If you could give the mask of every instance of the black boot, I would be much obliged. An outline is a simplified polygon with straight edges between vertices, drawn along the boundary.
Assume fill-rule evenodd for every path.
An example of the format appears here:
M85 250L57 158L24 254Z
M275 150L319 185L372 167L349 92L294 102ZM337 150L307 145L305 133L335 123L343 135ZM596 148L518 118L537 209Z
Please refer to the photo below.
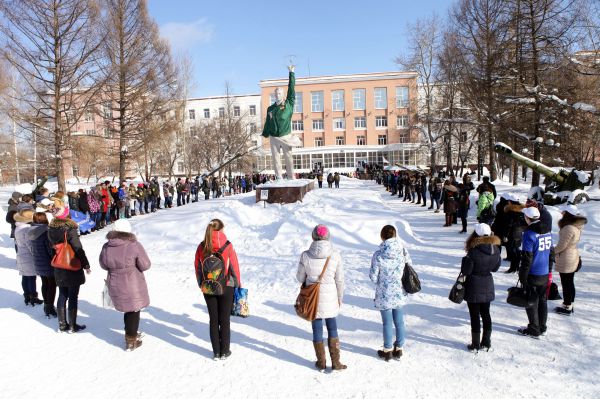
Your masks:
M30 304L30 294L26 293L23 294L24 300L24 302L26 306L29 306Z
M483 330L483 332L481 342L481 349L487 351L491 350L491 330Z
M480 347L480 332L476 331L478 332L472 332L472 343L468 345L467 346L468 350L472 352L476 352L479 351Z
M46 317L49 318L53 317L57 317L57 312L53 304L44 304L44 312Z
M77 315L77 308L69 308L68 312L69 318L69 333L74 333L85 329L87 325L79 325L76 323Z
M67 332L68 330L68 325L66 319L66 308L60 308L60 307L56 309L57 311L57 315L59 323L59 326L58 331L61 332Z
M39 305L44 303L43 300L39 299L38 297L38 293L36 292L31 294L30 295L30 303L32 306Z

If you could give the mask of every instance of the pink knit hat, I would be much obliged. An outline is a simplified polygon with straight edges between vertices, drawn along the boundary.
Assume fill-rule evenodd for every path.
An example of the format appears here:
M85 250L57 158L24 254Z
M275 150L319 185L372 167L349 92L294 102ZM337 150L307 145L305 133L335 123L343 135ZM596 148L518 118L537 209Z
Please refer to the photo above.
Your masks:
M52 211L53 216L58 219L67 219L69 215L69 209L65 207L54 207Z
M313 229L312 234L312 238L314 241L323 240L329 240L330 236L330 234L329 230L325 225L319 224Z

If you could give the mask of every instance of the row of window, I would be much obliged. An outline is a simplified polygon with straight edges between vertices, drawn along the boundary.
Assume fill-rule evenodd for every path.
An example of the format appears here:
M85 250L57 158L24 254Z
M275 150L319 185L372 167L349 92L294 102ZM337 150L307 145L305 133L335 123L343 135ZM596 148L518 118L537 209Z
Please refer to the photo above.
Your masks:
M356 145L367 145L366 135L357 135L356 138ZM324 146L324 141L323 137L314 137L314 147L320 147ZM346 145L346 141L344 136L336 136L335 141L335 145ZM378 135L378 145L387 145L387 135Z
M333 118L333 131L346 130L346 122L345 118ZM354 117L354 130L366 130L366 117ZM397 116L396 123L397 128L409 128L409 120L407 115L403 115L401 116ZM388 127L388 121L387 116L376 116L375 123L376 128L384 128ZM324 131L324 119L316 119L312 121L312 131ZM304 131L304 120L292 120L292 131Z
M108 128L103 128L103 136L106 138L113 138L114 136L113 132ZM85 131L85 135L91 136L95 136L96 134L96 130L94 129L86 129Z
M235 105L237 106L233 106L233 117L241 117L241 110L240 106ZM210 119L211 116L211 112L209 108L203 108L203 117L206 119ZM196 114L194 109L188 109L188 116L190 120L196 120ZM250 116L256 116L256 105L250 105L248 112ZM221 118L225 117L225 107L218 107L218 117Z
M352 89L352 110L366 110L366 89ZM331 111L345 111L345 90L333 90L331 93ZM387 91L386 87L374 88L374 105L375 109L388 109ZM396 108L407 108L409 105L409 90L408 86L398 86L396 89ZM324 91L314 91L310 92L311 98L311 112L324 112ZM303 92L295 92L294 113L303 113ZM270 94L270 102L272 105L275 101L274 94Z

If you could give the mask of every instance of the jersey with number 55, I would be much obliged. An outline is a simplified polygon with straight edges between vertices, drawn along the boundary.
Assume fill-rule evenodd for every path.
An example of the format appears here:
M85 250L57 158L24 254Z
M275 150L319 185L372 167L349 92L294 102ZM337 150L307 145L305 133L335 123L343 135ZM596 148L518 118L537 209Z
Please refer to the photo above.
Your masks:
M531 252L533 256L532 259L529 274L534 275L546 275L549 271L549 264L552 245L552 238L551 233L540 234L535 232L534 229L528 229L523 233L522 244L522 252Z

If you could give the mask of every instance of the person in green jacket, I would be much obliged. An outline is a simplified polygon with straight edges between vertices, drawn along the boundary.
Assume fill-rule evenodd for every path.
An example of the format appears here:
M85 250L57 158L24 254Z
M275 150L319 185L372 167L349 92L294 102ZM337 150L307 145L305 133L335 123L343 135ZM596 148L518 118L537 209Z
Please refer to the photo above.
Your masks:
M281 160L279 156L279 148L283 150L286 166L287 179L295 179L294 174L292 154L292 148L301 144L298 138L291 134L291 121L294 108L295 96L295 82L294 65L288 66L289 74L288 89L286 98L284 100L283 91L280 87L275 89L275 103L271 105L267 108L267 114L262 136L270 138L270 144L274 171L277 179L283 180Z
M493 193L491 189L486 187L480 194L477 203L477 218L479 222L491 225L494 221L495 215L493 204L494 204L494 197Z

